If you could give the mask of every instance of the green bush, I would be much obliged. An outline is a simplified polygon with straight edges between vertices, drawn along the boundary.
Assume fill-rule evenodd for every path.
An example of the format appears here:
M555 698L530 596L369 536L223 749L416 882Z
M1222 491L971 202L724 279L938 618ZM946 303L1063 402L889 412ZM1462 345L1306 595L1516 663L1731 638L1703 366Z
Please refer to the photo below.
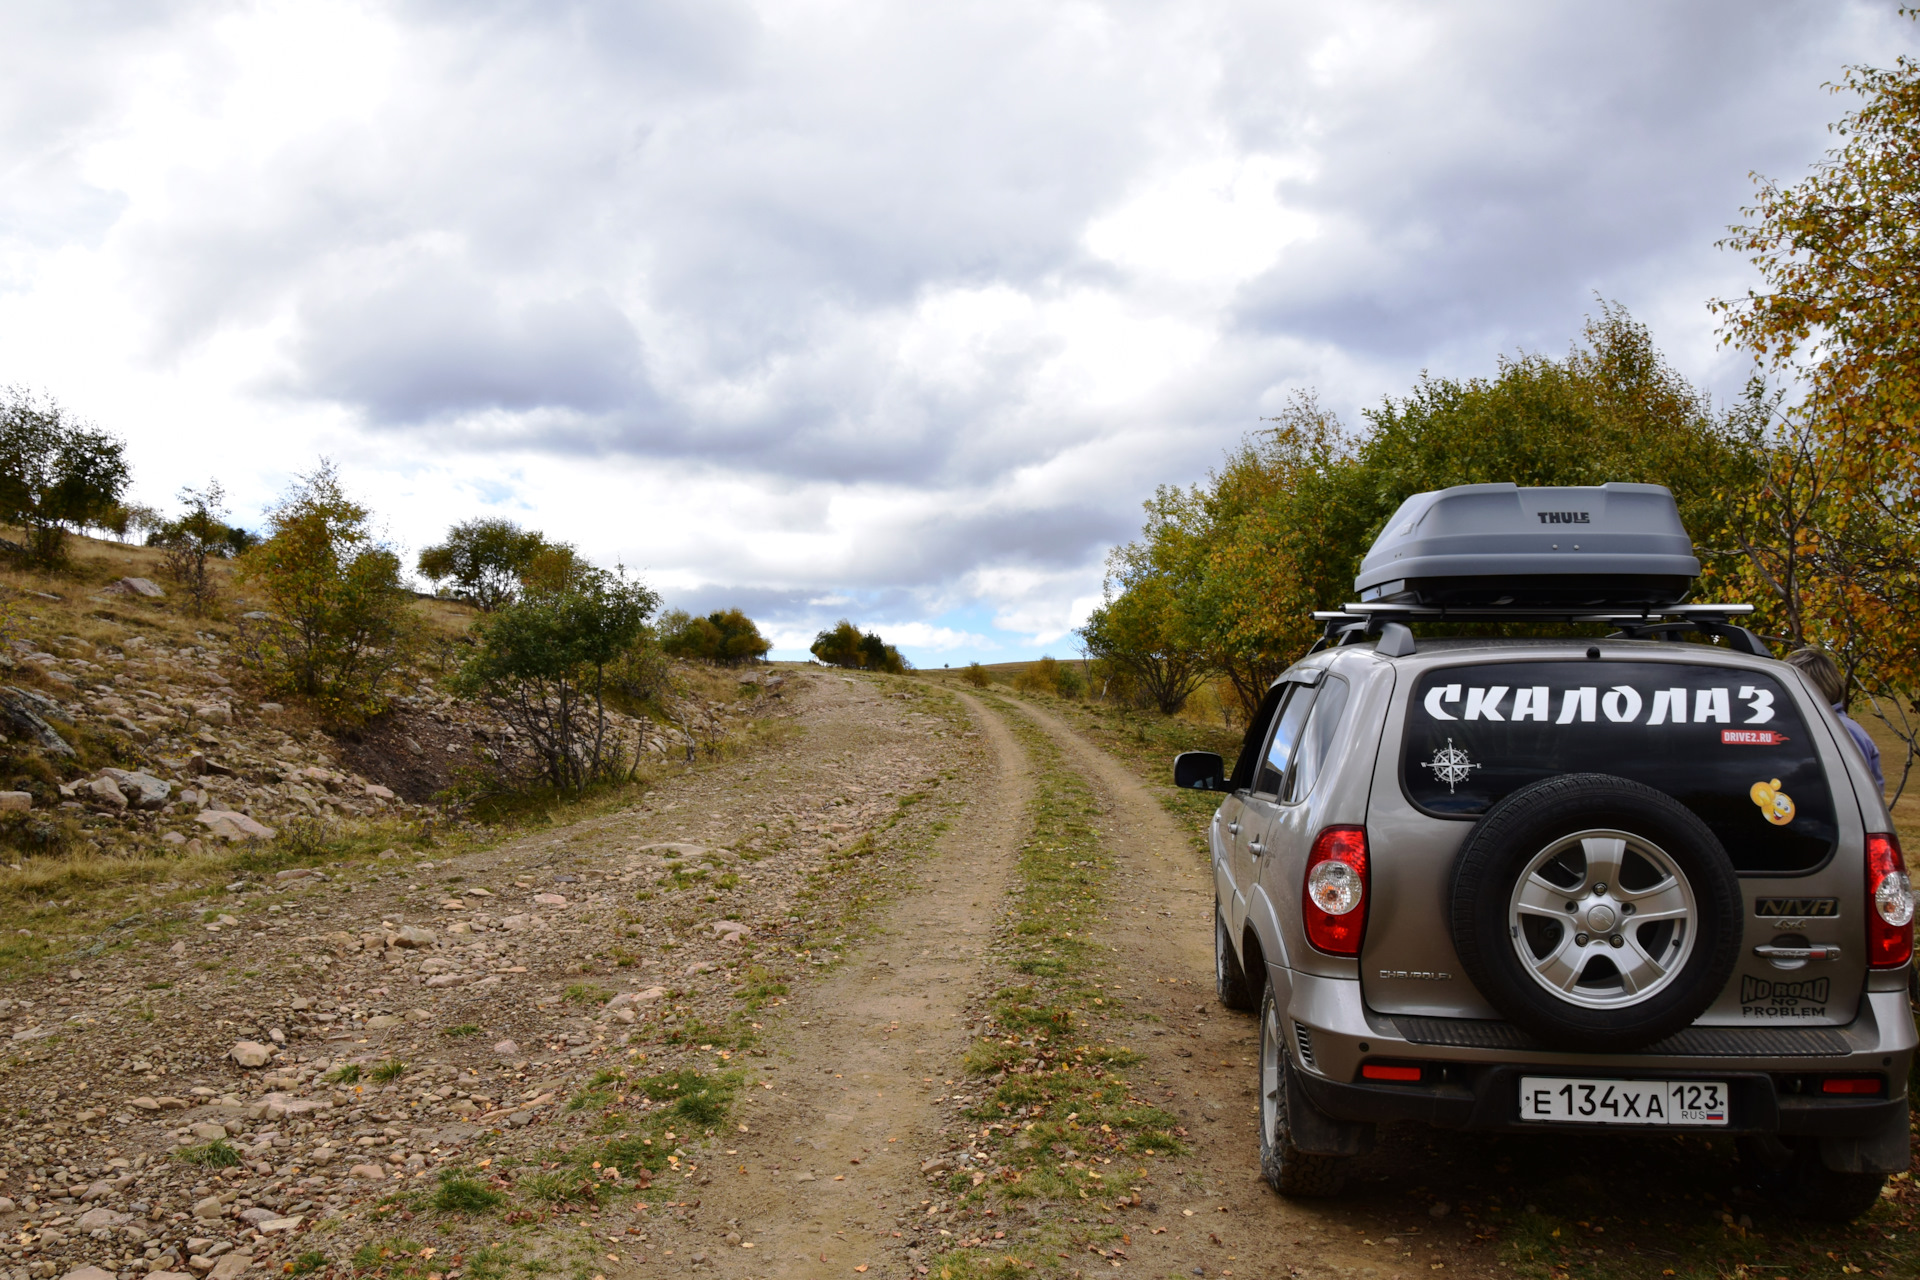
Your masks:
M976 688L986 688L991 682L990 674L977 660L969 663L967 667L962 670L962 678L970 685Z
M211 608L217 592L208 567L210 559L231 557L245 551L257 541L251 533L227 524L224 490L216 478L200 491L187 487L179 490L178 498L185 508L181 515L171 520L159 520L157 514L146 544L163 548L166 572L182 589L192 612L203 615Z
M394 550L374 537L369 509L347 497L333 463L323 459L315 471L301 478L268 514L270 536L240 560L240 580L264 594L267 611L242 623L242 659L275 687L309 699L326 719L357 721L384 709L387 679L408 654L413 636L405 608L409 598L400 581L400 562Z
M568 793L617 776L636 761L610 733L606 712L610 669L642 642L658 596L639 583L589 565L566 547L549 547L527 567L520 596L480 621L474 629L475 648L452 684L460 694L482 701L515 729L529 749L547 784Z
M1014 680L1015 688L1025 692L1043 692L1066 698L1078 698L1084 695L1086 683L1079 669L1071 663L1062 663L1050 656L1044 656L1022 668Z

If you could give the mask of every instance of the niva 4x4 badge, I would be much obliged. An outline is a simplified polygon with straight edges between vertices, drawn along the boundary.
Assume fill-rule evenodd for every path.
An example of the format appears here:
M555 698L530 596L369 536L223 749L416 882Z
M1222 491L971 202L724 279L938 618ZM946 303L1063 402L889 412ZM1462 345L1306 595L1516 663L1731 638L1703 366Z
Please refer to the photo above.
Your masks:
M1422 811L1441 817L1476 817L1509 794L1544 778L1591 771L1629 778L1667 793L1690 809L1713 830L1739 872L1792 873L1814 869L1830 857L1838 832L1831 794L1808 731L1788 693L1769 676L1698 664L1569 660L1440 667L1422 674L1411 696L1400 772L1406 796Z

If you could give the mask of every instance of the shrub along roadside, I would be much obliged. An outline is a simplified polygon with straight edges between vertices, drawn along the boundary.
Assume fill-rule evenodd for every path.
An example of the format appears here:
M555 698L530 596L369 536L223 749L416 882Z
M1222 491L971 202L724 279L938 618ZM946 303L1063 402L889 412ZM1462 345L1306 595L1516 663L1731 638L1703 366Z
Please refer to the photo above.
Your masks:
M988 1167L948 1173L946 1186L963 1204L981 1209L1021 1201L1063 1201L1103 1211L1138 1193L1150 1170L1145 1160L1182 1152L1174 1116L1137 1096L1123 1073L1142 1057L1100 1036L1097 1024L1119 1014L1118 997L1096 984L1101 962L1092 934L1099 925L1113 863L1092 823L1099 810L1087 784L1067 767L1058 747L1024 716L1002 702L996 707L1029 755L1034 783L1030 832L1019 852L1008 926L1000 946L1003 960L1018 978L994 994L988 1029L967 1052L964 1070L992 1085L964 1114L981 1127L966 1138L971 1150L988 1154ZM943 1256L936 1275L957 1280L991 1267L1046 1265L1053 1257L990 1260L955 1251ZM1072 1240L1077 1245L1119 1236L1117 1228L1081 1226Z

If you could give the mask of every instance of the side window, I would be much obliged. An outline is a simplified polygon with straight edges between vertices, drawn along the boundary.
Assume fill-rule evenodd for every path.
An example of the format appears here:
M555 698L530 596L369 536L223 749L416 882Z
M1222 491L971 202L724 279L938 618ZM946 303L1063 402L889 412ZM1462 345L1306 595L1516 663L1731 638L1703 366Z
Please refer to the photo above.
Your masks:
M1274 686L1266 693L1258 710L1250 721L1229 785L1232 791L1251 789L1257 774L1257 768L1270 726L1291 685Z
M1277 797L1285 783L1288 770L1301 737L1301 732L1315 699L1315 686L1291 685L1289 695L1277 714L1253 789L1258 794Z
M1324 680L1305 725L1294 756L1293 768L1285 799L1289 802L1298 802L1308 797L1326 761L1334 735L1340 724L1348 698L1348 684L1340 677L1330 676Z

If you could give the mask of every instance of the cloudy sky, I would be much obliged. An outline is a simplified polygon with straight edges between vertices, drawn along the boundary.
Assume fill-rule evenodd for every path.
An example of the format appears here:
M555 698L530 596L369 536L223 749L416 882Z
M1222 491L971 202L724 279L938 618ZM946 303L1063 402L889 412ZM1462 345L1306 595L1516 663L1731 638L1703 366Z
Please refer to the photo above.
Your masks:
M324 454L413 551L461 517L500 513L640 571L676 605L747 607L791 654L843 613L897 641L921 665L1071 652L1070 629L1098 599L1104 550L1130 534L1155 483L1195 480L1296 388L1314 387L1348 419L1420 372L1485 373L1503 350L1564 350L1598 295L1625 303L1694 379L1731 390L1744 369L1718 349L1704 300L1745 287L1745 264L1712 246L1761 173L1792 180L1820 155L1842 103L1821 89L1847 62L1886 62L1920 44L1892 0L1553 2L871 0L300 3L17 0L0 8L0 381L37 387L130 441L143 500L218 476L245 520Z

